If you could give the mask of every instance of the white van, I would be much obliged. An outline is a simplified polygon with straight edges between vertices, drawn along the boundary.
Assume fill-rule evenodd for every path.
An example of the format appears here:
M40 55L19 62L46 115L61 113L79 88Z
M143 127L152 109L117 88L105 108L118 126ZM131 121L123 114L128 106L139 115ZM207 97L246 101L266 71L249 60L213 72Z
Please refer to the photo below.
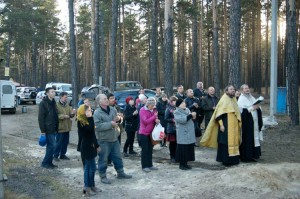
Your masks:
M45 88L52 87L53 87L55 91L59 93L62 92L67 92L71 97L72 95L72 85L68 83L52 82L48 83L47 83Z
M14 84L10 81L4 80L0 80L0 93L1 93L0 97L0 101L1 111L4 110L9 110L9 112L14 114L16 113L17 101L16 88Z

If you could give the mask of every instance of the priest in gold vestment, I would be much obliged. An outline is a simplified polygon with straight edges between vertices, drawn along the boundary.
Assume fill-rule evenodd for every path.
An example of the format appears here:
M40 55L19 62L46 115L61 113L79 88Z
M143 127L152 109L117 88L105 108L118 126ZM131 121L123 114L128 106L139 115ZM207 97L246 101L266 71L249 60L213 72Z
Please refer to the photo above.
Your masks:
M241 134L241 117L240 113L235 96L235 89L231 84L225 88L225 92L215 109L214 113L200 142L200 145L215 148L217 148L217 156L216 160L226 166L234 165L239 163L239 149Z

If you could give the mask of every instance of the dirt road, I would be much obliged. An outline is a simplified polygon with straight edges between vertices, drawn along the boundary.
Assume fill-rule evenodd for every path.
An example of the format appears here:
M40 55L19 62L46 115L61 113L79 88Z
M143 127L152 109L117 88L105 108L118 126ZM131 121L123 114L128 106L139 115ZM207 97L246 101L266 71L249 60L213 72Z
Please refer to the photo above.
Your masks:
M225 198L236 199L245 198L249 199L288 198L300 198L300 127L289 127L286 116L278 116L279 127L268 129L264 132L264 141L262 145L262 158L256 163L241 163L237 166L226 168L215 161L216 150L200 147L196 148L196 161L191 163L194 169L187 171L178 170L178 164L169 164L168 148L162 148L158 145L154 147L154 164L160 169L146 174L141 169L140 156L136 156L123 158L126 173L133 175L133 179L125 180L117 180L115 171L112 167L108 167L108 177L113 180L111 185L101 184L97 173L96 176L96 186L103 191L92 198L169 198L203 198L218 199ZM5 198L66 198L82 198L83 178L83 172L80 155L76 150L77 138L77 129L73 126L67 155L72 159L70 161L58 161L58 169L50 170L41 168L40 164L45 152L45 148L39 146L37 141L39 134L37 119L38 105L27 105L27 113L22 113L19 106L15 115L3 113L1 117L3 140L4 173L8 176L8 180L5 184ZM122 134L122 145L125 140L125 134ZM137 143L134 150L140 152Z

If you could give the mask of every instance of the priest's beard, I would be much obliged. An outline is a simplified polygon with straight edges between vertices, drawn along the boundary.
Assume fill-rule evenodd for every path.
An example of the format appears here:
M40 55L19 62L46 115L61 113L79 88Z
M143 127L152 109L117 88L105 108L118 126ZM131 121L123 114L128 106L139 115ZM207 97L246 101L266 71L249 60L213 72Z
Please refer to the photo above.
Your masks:
M227 95L231 98L235 97L235 93L226 92Z

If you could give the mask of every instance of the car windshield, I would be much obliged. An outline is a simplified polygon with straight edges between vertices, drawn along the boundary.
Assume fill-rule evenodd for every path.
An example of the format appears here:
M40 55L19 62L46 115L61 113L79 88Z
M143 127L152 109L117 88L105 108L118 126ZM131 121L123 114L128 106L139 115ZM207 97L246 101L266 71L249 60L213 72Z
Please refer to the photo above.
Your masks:
M64 91L71 91L72 89L71 90L71 85L63 85L61 87L63 92Z

